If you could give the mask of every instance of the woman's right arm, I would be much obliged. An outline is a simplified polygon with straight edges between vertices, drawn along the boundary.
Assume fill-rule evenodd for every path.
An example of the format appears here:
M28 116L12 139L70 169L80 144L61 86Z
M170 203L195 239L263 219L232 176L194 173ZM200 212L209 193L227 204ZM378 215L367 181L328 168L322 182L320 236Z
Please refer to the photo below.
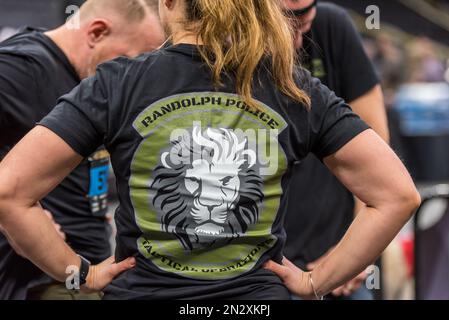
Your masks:
M357 216L344 237L334 250L313 270L312 279L316 293L321 296L325 295L354 277L375 261L411 217L420 204L420 196L408 172L400 160L385 142L373 130L366 130L358 135L334 154L325 158L324 162L343 184L354 194L366 204L366 208L361 211ZM265 267L279 275L286 285L293 293L306 298L315 297L309 275L301 271L288 261L284 260L283 266L271 261Z

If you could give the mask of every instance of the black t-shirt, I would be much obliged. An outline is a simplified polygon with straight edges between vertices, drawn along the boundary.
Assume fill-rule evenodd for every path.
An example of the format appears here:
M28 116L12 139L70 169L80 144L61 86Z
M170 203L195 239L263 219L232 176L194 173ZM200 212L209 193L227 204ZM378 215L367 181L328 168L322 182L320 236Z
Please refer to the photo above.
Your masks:
M69 92L80 83L80 79L64 54L42 31L28 28L26 30L0 44L0 160L4 157L13 146L45 116L51 111L59 97ZM105 218L104 193L107 189L99 180L107 169L107 160L103 160L101 151L90 156L91 160L86 160L41 202L42 206L50 211L65 233L69 244L80 254L94 261L99 262L110 256L109 231ZM44 275L30 262L17 255L12 249L4 236L0 234L0 299L25 299L26 289L42 281Z
M342 238L354 217L354 200L352 195L315 156L311 155L293 167L291 185L295 187L287 190L288 204L288 213L286 217L287 244L285 250L285 255L301 268L323 255ZM311 30L304 38L304 48L301 52L305 66L316 77L347 102L351 102L362 96L379 83L373 67L363 49L361 39L349 16L344 9L329 3L319 3L317 7L317 15Z
M249 108L235 93L235 85L231 76L223 76L223 86L216 90L212 84L211 74L203 62L196 47L187 44L166 47L133 60L121 58L100 66L95 77L85 80L69 94L61 98L58 105L40 124L54 131L80 154L85 156L104 143L111 156L111 162L117 177L120 205L116 212L117 236L116 257L120 260L129 256L137 256L137 267L120 275L105 290L106 299L246 298L261 299L288 299L290 295L277 276L259 267L270 258L280 261L285 237L282 222L286 205L281 193L289 187L288 169L290 165L313 151L320 159L332 154L367 127L345 104L317 80L302 72L297 81L313 98L312 111L284 96L274 87L266 66L261 66L255 76L253 96L258 102L259 110ZM87 124L80 128L79 122Z

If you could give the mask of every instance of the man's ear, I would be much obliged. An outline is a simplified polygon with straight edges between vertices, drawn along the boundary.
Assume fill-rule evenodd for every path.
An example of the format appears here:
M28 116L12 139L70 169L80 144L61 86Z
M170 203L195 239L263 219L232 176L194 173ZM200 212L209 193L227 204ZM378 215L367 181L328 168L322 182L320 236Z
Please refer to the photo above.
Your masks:
M102 19L97 19L90 23L90 24L87 30L88 45L92 48L93 47L111 33L111 27L110 23L106 20Z
M176 0L164 0L163 3L168 9L172 9L174 7Z

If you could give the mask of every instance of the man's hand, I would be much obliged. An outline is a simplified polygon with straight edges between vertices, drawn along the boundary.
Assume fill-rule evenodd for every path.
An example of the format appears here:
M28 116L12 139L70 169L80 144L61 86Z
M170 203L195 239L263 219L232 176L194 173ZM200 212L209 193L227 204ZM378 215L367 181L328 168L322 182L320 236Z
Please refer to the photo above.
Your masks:
M281 265L273 261L269 261L264 264L264 268L273 272L282 280L284 284L292 293L305 300L315 300L316 298L311 285L308 273L303 271L297 267L291 262L286 258L284 257Z
M86 284L83 286L85 291L100 291L106 287L116 277L121 273L127 270L134 268L136 265L136 259L133 257L128 258L118 263L115 262L115 257L113 256L97 265L94 265L90 267L88 275L87 274Z
M361 288L365 281L368 275L365 271L364 271L356 277L348 282L344 285L332 291L332 295L336 297L345 296L345 297L349 296L353 294Z
M361 288L368 275L366 271L364 271L353 279L347 282L347 283L332 291L332 295L336 297L345 296L349 296L351 295ZM307 265L308 270L313 271L323 260L327 258L327 257L333 249L332 247L326 254L315 261Z
M109 224L113 224L114 220L114 218L112 214L108 213L104 216L105 221Z

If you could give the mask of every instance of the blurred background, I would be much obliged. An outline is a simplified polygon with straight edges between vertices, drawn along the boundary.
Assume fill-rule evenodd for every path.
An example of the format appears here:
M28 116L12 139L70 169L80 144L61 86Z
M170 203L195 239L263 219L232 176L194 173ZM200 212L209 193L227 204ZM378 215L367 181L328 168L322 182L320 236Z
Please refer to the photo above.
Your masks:
M377 295L379 299L449 299L449 0L330 0L348 9L363 38L366 51L371 58L382 81L389 118L393 146L411 172L423 198L423 204L412 221L408 224L384 254L381 264L381 285ZM83 0L0 0L0 41L14 34L23 26L50 28L60 25L73 13L68 6L81 4ZM380 10L380 29L367 29L366 18L371 14L365 11L369 5L376 5ZM112 196L112 207L117 204Z

